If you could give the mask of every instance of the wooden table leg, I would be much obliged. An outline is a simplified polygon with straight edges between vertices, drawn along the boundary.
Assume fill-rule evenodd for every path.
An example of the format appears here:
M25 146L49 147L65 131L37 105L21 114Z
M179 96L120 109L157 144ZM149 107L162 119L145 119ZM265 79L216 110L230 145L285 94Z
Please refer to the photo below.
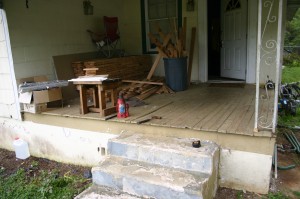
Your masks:
M84 114L88 113L87 100L86 93L87 95L87 90L85 86L83 85L79 85L80 99L80 114Z
M98 90L97 86L93 88L93 100L94 106L95 108L99 108L99 101L98 97L99 99Z
M104 92L101 85L97 85L98 89L99 106L101 116L104 116L104 111L102 110L106 109L106 103L105 94L105 90Z
M117 90L118 89L112 89L111 94L111 98L112 106L116 106L118 96L116 95L118 95Z

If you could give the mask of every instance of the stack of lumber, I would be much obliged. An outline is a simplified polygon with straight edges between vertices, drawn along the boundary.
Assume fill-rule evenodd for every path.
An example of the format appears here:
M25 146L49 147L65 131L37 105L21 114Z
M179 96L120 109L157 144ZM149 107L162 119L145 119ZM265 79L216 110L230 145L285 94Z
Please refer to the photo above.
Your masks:
M77 62L72 62L71 64L73 71L75 77L77 78L81 76L84 76L85 74L84 67L85 69L84 64L82 61L75 61Z
M108 74L110 78L132 79L141 79L145 77L148 73L150 71L152 60L151 61L151 56L147 55L142 55L140 56L132 56L115 58L107 59L102 59L90 61L85 61L84 64L85 68L98 68L97 75L99 75Z
M108 74L110 78L132 79L136 80L137 79L143 79L147 75L151 68L152 60L150 55L136 55L138 56L133 56L113 58L106 58L94 60L82 61L72 62L72 66L75 77L84 76L85 74L84 69L91 68L98 68L96 75Z
M85 72L85 76L95 76L97 73L98 68L86 68L82 70L86 71Z
M152 95L156 93L160 94L163 93L174 93L171 89L167 87L163 81L165 81L161 78L157 78L154 80L150 81L144 80L146 81L128 80L124 80L121 82L125 83L129 83L121 88L120 90L123 94L124 99L128 99L134 97L139 100L143 100Z

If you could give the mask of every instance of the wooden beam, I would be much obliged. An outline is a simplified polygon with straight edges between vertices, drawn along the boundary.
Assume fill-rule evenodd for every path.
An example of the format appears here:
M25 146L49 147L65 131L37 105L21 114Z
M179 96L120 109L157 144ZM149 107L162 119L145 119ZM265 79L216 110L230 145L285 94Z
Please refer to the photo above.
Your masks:
M136 83L145 84L160 85L164 85L164 83L162 82L158 82L144 81L130 80L122 80L122 82L129 83Z
M151 68L150 72L148 73L147 80L150 80L152 77L154 73L154 72L158 65L160 60L163 56L163 54L161 53L159 53L156 58L154 63Z
M195 41L196 31L196 27L193 27L192 29L191 36L191 40L190 47L189 56L188 71L188 81L187 83L189 87L191 79L192 67L193 60L194 48Z

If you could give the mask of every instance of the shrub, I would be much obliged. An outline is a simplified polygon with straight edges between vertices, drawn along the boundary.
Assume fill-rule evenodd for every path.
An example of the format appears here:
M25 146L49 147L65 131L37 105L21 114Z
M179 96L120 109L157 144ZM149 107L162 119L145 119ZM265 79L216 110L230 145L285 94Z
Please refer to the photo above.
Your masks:
M295 53L289 53L289 54L284 56L283 59L283 65L287 66L288 67L300 67L300 55L299 55Z

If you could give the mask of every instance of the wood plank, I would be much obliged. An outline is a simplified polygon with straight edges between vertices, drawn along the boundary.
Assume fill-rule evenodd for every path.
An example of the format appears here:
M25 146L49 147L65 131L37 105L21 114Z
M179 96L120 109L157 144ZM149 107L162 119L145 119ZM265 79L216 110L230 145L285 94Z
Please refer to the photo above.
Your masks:
M210 131L217 131L219 127L220 127L233 111L236 105L234 104L223 104L221 109L216 116L209 120L209 122L205 123L202 127L201 129L203 130Z
M201 102L199 103L187 103L186 102L187 106L182 107L181 111L179 112L176 111L176 115L178 115L177 117L173 117L173 120L170 120L167 125L167 126L181 128L187 128L186 124L188 120L189 121L195 121L195 117L192 116L193 109L194 110L198 110L198 107L203 107L204 103L205 102ZM200 113L199 111L198 114ZM199 121L198 119L197 121Z
M159 82L145 81L130 80L122 80L122 82L129 83L133 83L146 84L157 85L161 85L161 86L165 84L163 82Z
M226 129L226 133L230 133L235 134L236 132L236 130L240 124L243 119L244 119L245 115L246 112L249 111L252 106L246 105L245 106L239 107L238 110L235 111L235 115L233 116L235 116L231 123ZM226 122L228 121L227 119Z
M188 84L189 86L191 81L192 67L193 61L194 49L196 34L196 28L194 27L192 28L191 39L190 45L189 56L188 71Z
M148 72L147 80L150 80L152 77L159 63L159 62L163 56L162 53L159 53L156 57L156 58L153 64L149 73Z
M86 92L87 90L85 86L83 85L79 85L80 99L80 113L82 114L86 114L88 111L87 103Z
M146 93L136 96L137 99L142 100L143 100L150 96L156 92L161 88L159 87L155 86L157 87L155 87L151 90Z
M215 117L217 117L219 113L222 109L224 104L215 103L217 104L212 108L209 111L206 115L205 118L204 118L197 123L193 128L194 129L199 130L203 130L203 126L207 124L211 120Z
M240 134L252 136L254 135L254 121L255 113L254 115L255 110L253 106L246 114L244 119L239 126L236 131L236 134Z
M184 50L186 50L186 37L187 23L187 17L184 17L183 20L182 35L181 34L182 48Z
M202 102L194 106L193 107L189 112L188 114L185 114L181 116L181 120L178 120L177 124L178 128L179 126L186 129L192 129L199 121L205 117L205 115L201 113L205 112L206 109L209 109L209 107L207 107L207 103L206 102Z

